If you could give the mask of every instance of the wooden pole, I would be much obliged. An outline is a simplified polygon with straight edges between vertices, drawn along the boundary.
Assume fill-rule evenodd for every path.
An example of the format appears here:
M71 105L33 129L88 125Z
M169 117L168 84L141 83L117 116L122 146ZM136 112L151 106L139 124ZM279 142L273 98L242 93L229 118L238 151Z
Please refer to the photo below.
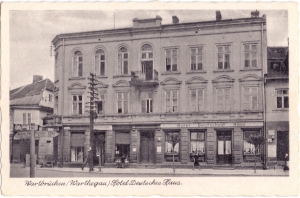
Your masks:
M31 123L31 131L30 148L30 178L34 178L35 176L35 168L36 164L35 153L35 139L34 135L35 131L34 132L35 124L33 123Z

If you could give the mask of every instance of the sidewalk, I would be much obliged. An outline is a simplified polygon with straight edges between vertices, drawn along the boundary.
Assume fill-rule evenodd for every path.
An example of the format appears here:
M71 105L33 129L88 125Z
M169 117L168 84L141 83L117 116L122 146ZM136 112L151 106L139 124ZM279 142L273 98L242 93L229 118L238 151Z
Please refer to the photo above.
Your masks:
M154 176L166 175L191 176L199 175L200 176L289 176L289 172L282 169L257 170L255 174L253 170L246 169L248 170L226 170L204 169L176 169L173 175L173 169L171 168L142 169L128 168L121 169L119 168L108 168L102 167L100 172L98 167L95 167L93 172L90 174L123 174L135 176L141 175ZM37 168L37 170L46 170L55 171L80 173L84 172L88 172L89 168L87 167L83 170L80 168L63 168L55 167L53 168Z

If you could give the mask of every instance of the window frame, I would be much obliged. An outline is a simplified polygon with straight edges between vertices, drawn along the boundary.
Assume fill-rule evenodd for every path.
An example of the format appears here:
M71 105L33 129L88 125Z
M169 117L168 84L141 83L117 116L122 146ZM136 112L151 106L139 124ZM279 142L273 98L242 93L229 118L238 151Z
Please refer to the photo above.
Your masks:
M164 148L164 154L172 154L172 152L168 152L167 148L168 150L168 148L167 144L171 144L171 148L172 146L172 144L168 142L167 143L167 138L168 134L175 134L175 133L179 135L177 136L180 136L180 132L178 131L166 131L165 134L164 141L165 139ZM176 154L174 155L179 155L180 151L180 147L181 141L179 142L175 145L174 150L175 152L175 148L179 149L178 150L177 153L173 152Z
M214 104L216 108L215 107L216 112L230 112L232 107L232 100L231 102L232 96L232 88L231 86L227 86L221 87L221 86L219 87L215 87L215 95L214 93L215 97L215 104ZM225 106L225 110L221 110L220 111L219 106L220 104L218 102L218 90L220 90L220 89L224 90L222 91L223 93L222 97L224 98L221 100L225 102L220 105L222 105L222 109L224 109L224 105ZM226 104L226 96L225 89L229 89L230 93L229 94L229 104ZM229 105L229 110L226 110L226 105Z
M250 153L245 152L245 143L250 144L250 148L253 147L254 147L254 149L256 148L255 147L254 145L247 142L247 140L251 138L253 136L257 136L261 135L261 130L246 129L244 130L243 131L243 155L253 155L256 153ZM251 134L252 132L252 134L256 133L256 135L249 135L249 137L247 138L245 137L248 132ZM260 154L260 147L258 149L258 153L256 154ZM254 150L254 152L256 151Z
M73 52L72 61L72 77L82 77L84 76L83 72L84 73L83 65L84 61L83 54L82 50L76 50ZM81 63L81 76L80 73L79 67ZM76 55L77 51L78 52L82 53L80 55ZM80 62L80 58L82 59ZM74 69L76 66L76 70ZM76 71L76 75L75 73Z
M243 58L243 64L242 64L244 69L256 69L260 68L258 66L258 60L259 56L258 55L259 47L257 42L250 42L248 43L244 43L242 44L243 50L242 48ZM249 53L249 65L250 66L246 67L246 54ZM249 45L249 49L248 52L245 48L246 45ZM256 61L256 66L251 65L253 64L253 60L257 60ZM253 59L252 53L256 53L255 58L256 59ZM252 46L253 46L256 45L256 50L252 50Z
M190 107L190 112L201 112L205 111L205 89L204 87L202 88L198 88L190 89L189 91ZM196 110L193 110L192 93L194 90L196 93L195 102L195 106ZM202 107L203 108L199 109L199 93L200 89L202 92Z
M278 110L288 110L289 108L289 88L275 88L275 108ZM278 96L278 91L287 91L287 94L283 94L283 93L279 95ZM281 98L281 106L282 106L281 108L279 107L278 106L278 98ZM285 100L283 99L287 98L288 99L287 101L288 107L285 107Z
M164 107L166 113L178 113L179 111L179 93L178 95L179 90L175 89L167 89L169 90L164 90L164 97L165 95L164 99L165 97L164 101L164 105L165 109ZM170 99L169 97L170 102L170 111L167 111L167 100L168 100L167 96L167 92L170 92ZM176 98L173 97L173 94L175 90L176 92ZM175 106L174 103L173 105L174 99L178 101L177 102ZM174 111L174 107L177 107L177 111ZM172 112L171 110L172 108L173 110Z
M100 92L99 95L99 100L95 101L95 102L97 106L96 105L97 114L101 115L105 114L105 104L106 104L105 100L105 96L106 94L102 92ZM102 103L102 112L99 113L99 106L98 106L101 101Z
M232 70L232 44L228 43L229 44L224 43L226 44L220 44L216 45L216 47L217 53L216 51L217 57L216 56L217 63L217 70L221 71ZM226 54L230 55L229 56L229 67L225 68L226 58ZM223 55L222 56L222 68L219 68L219 54ZM219 52L219 47L222 47L223 48L223 52ZM226 52L225 47L229 47L229 52Z
M117 75L129 75L130 71L129 66L129 48L125 46L122 46L118 49L117 54ZM126 60L127 62L127 73L125 73L124 67ZM120 51L124 48L126 49L126 52L124 52ZM123 58L125 57L125 54L127 54L127 58ZM121 54L121 58L119 57ZM121 64L121 65L118 64L122 63Z
M72 100L71 98L72 104L72 109L71 107L72 115L83 115L84 113L84 108L83 103L84 105L84 94L76 93L78 94L71 94ZM75 113L74 111L74 103L76 103L77 105L77 109ZM81 102L81 113L79 113L79 105ZM77 100L74 102L74 96L76 96L78 100ZM80 100L82 101L79 101L79 97L80 95L82 99Z
M117 110L117 114L126 114L130 113L130 92L128 91L118 91L117 93L116 91L117 106L116 104ZM121 112L119 112L119 101L121 102L121 106L122 106ZM125 102L127 101L127 112L125 112ZM119 94L122 94L122 96L121 100L119 100ZM125 98L125 94L127 94L127 99L126 101Z
M190 153L192 154L196 154L194 153L193 153L192 146L192 142L195 141L196 141L196 146L197 144L197 142L203 142L204 146L204 150L203 148L202 152L198 152L196 149L196 153L206 153L206 131L200 130L192 130L194 131L190 131ZM197 133L197 139L192 139L192 133ZM202 133L203 135L203 139L198 139L198 133Z
M249 85L245 85L244 87L243 85L243 94L242 98L243 104L242 102L243 106L243 111L258 111L259 109L259 103L260 97L259 90L259 86L251 85L253 86ZM249 92L250 91L248 95L249 97L249 101L250 102L246 103L246 99L245 98L246 94L245 89L248 88L249 88ZM253 97L256 96L257 98L256 105L257 105L256 107L258 108L254 109L253 106ZM253 88L256 88L256 94L253 94L252 91ZM246 106L245 104L248 104L248 108L246 110Z
M164 65L166 73L167 72L176 72L180 71L178 69L179 49L176 47L171 47L169 48L164 49L165 60ZM176 57L176 70L173 70L173 65L174 57ZM168 58L170 58L170 70L167 69ZM175 50L176 51L176 55L173 55L173 50ZM168 56L167 51L170 51L170 56Z
M95 51L94 58L94 62L95 66L94 67L94 72L95 72L97 76L105 76L106 74L106 65L107 67L106 60L106 53L104 49L103 48L99 48ZM101 70L102 72L101 66L102 68L102 63L104 64L103 74L102 74ZM99 53L99 52L97 51L101 50L104 51ZM102 60L102 56L104 56L104 60Z
M197 46L191 46L189 49L190 64L189 67L190 65L189 71L204 71L204 64L205 56L204 49L204 45L201 45ZM195 69L192 68L192 61L193 59L192 60L193 53L192 55L192 50L196 50L195 59ZM198 63L199 64L198 56L201 56L202 58L202 62L201 60L202 65L200 66L203 68L199 69ZM201 48L202 49L200 55L199 52L199 48Z

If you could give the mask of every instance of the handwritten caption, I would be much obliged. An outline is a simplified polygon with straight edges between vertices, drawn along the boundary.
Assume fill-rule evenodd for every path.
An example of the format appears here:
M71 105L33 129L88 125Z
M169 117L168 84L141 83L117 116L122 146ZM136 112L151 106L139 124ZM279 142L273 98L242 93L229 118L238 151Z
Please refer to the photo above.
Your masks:
M60 182L59 180L49 181L40 180L42 181L36 181L26 180L25 182L25 186L40 187L47 186L45 187L52 186L57 186L61 187L72 186L83 186L94 187L94 188L102 186L110 187L110 186L114 187L121 186L175 186L182 185L181 181L177 181L169 179L158 180L154 179L150 180L137 180L135 179L131 180L127 179L129 180L113 179L115 180L103 181L97 181L87 180L83 181L75 180L70 180L66 182Z

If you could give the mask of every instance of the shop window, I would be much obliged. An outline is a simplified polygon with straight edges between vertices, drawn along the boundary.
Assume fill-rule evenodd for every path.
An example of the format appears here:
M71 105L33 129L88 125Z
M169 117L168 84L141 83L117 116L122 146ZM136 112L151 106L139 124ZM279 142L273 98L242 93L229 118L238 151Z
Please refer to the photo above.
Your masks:
M289 108L289 94L288 89L276 89L276 108L278 109L282 109Z
M130 144L116 144L115 147L115 160L117 160L121 158L122 156L126 156L125 157L129 162L130 152Z
M223 45L225 46L219 46L217 47L218 57L218 69L221 70L226 69L230 69L230 58L231 52L230 47L232 46L228 45Z
M120 93L121 92L117 93L117 109L119 114L121 114L128 113L129 105L129 93L127 92L122 92Z
M78 162L83 162L84 158L84 143L85 137L83 133L72 133L71 136L70 145L71 143L71 161Z
M168 72L177 71L178 54L178 50L176 49L167 49L166 51L165 49L166 63L166 71Z
M100 114L104 114L105 101L104 94L99 94L99 99L100 100L96 101L97 113Z
M165 95L166 101L165 105L166 109L166 112L178 112L178 92L177 90L174 90L170 91L165 91Z
M71 149L71 161L76 162L83 162L83 153L84 147L79 146L79 147L76 146L72 146Z
M203 89L199 89L197 90L191 90L190 93L190 98L191 104L190 102L191 107L191 111L194 112L199 112L204 110L204 91Z
M105 75L105 67L106 63L105 65L106 58L105 53L103 49L98 49L95 54L95 71L96 75L103 76Z
M254 145L247 142L248 139L249 141L251 137L258 136L260 135L260 132L258 131L244 131L244 151L243 149L244 155L254 155L255 153L255 147ZM258 149L256 153L260 153L259 148L256 149Z
M258 110L258 87L244 87L244 100L243 107L245 111Z
M177 132L167 132L165 138L165 157L166 161L172 161L173 159L173 153L174 155L175 161L179 161L179 154L180 134ZM172 143L172 142L176 142L176 143L173 150Z
M231 93L231 89L229 88L217 88L216 91L216 103L217 111L223 112L226 111L230 111Z
M191 132L191 153L204 153L205 151L205 132Z
M75 114L83 114L83 110L82 105L83 104L82 97L83 99L82 95L72 95L72 113Z
M129 71L129 56L127 48L123 47L121 47L118 52L118 75L125 75L129 74L128 69Z
M191 64L191 69L192 71L199 70L203 70L203 57L204 59L203 50L203 46L198 46L200 47L191 48L190 50L190 54L191 60L190 58Z
M83 55L81 51L76 51L73 55L73 77L82 77L83 75Z
M257 68L257 53L258 47L257 49L257 44L244 44L244 56L245 60L244 62L244 66L246 69L249 68Z

